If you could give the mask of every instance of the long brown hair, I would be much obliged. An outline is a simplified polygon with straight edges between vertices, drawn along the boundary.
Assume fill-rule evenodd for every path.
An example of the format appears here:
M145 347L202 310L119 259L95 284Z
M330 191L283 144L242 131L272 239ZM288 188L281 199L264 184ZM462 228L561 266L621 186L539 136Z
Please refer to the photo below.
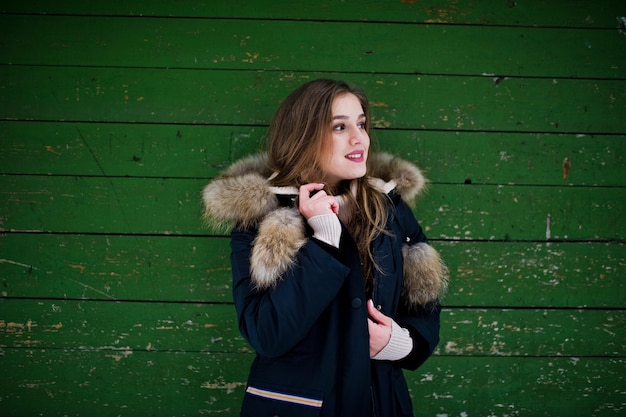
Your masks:
M266 147L270 169L277 174L270 180L273 186L293 186L298 187L304 184L318 182L324 177L320 162L324 149L332 145L331 125L332 121L332 105L335 98L348 93L355 95L361 103L366 119L366 131L370 137L370 154L376 144L370 133L370 108L368 99L360 89L353 87L342 81L323 79L316 79L302 85L296 89L282 102L273 119L268 130ZM371 243L379 233L383 233L387 215L387 200L385 196L370 185L367 174L356 180L356 196L349 192L350 182L345 181L329 193L344 193L347 197L347 209L350 215L346 225L357 244L363 265L367 288L371 285L374 271L377 267L371 248Z

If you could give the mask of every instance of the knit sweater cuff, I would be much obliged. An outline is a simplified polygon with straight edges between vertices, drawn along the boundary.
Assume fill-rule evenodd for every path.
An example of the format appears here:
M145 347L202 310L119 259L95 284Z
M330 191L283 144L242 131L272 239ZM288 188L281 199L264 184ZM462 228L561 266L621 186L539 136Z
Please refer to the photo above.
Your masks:
M388 343L373 359L378 360L384 360L395 361L403 359L410 354L413 349L413 341L408 330L399 326L395 321L392 321L392 330L391 337Z
M341 232L341 225L338 218L335 214L324 214L320 215L314 216L307 220L312 230L313 228L315 238L337 248L339 247Z

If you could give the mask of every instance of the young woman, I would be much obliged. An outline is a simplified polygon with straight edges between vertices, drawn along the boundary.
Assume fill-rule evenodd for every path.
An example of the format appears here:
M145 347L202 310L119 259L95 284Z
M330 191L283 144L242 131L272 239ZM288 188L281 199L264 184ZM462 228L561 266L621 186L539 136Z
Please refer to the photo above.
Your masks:
M426 182L417 167L386 154L370 154L369 105L365 94L341 81L318 79L300 86L283 101L270 125L266 152L237 162L202 190L206 218L217 224L232 223L232 249L233 295L240 331L257 353L247 381L241 416L309 416L360 417L413 416L412 405L402 369L417 369L432 353L439 340L440 294L447 285L447 271L436 251L431 247L408 205Z

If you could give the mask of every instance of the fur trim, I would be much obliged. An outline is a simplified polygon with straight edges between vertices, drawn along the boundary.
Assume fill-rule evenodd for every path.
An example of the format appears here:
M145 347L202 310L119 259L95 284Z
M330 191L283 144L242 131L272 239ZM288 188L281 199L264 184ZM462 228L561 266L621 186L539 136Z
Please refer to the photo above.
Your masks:
M246 228L259 227L259 232L253 244L250 269L253 283L259 289L271 288L288 269L294 267L297 252L306 243L304 219L295 208L281 208L268 180L271 174L265 153L245 158L235 163L203 189L204 217L209 224L221 228L236 225ZM405 293L411 305L423 305L435 300L447 285L447 272L436 251L427 245L419 244L403 250L405 257ZM376 180L384 190L396 184L396 190L405 202L412 203L417 194L425 188L426 180L420 170L413 164L385 153L369 155L370 177Z
M403 294L405 298L410 306L424 306L435 301L443 296L447 290L449 277L448 269L442 261L438 252L428 244L424 243L419 243L410 246L406 244L403 248L404 266L404 273Z
M222 228L233 224L238 224L244 227L255 227L269 213L278 208L278 201L271 189L268 180L272 173L268 166L266 153L247 157L236 162L203 189L202 198L204 205L204 218L209 224ZM412 203L418 193L425 188L426 180L421 171L411 163L386 153L370 154L370 178L378 178L384 182L395 181L397 191L405 202Z
M377 177L387 181L394 181L396 184L396 189L404 201L410 204L414 201L415 197L425 188L426 183L426 179L420 169L411 163L387 153L370 154L370 165L372 169L370 175L372 177Z
M272 173L269 168L267 156L264 152L263 154L250 155L237 161L221 174L224 177L234 177L241 176L252 173L258 174L265 178L269 177Z
M304 223L300 214L295 208L280 208L269 214L260 224L259 231L253 245L250 261L251 277L255 287L262 290L274 286L280 277L295 264L296 254L306 242Z
M268 186L267 177L269 176L267 166L263 155L243 159L233 165L219 177L204 187L202 194L204 206L204 217L207 222L220 228L235 223L245 227L255 227L263 217L278 207L278 201Z

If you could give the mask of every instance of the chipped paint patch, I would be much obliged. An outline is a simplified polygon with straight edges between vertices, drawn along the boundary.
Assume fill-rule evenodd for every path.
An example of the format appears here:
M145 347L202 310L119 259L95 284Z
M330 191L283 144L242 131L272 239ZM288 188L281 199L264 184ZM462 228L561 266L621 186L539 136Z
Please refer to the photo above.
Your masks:
M71 268L80 270L81 273L84 273L86 266L84 265L68 264L69 267Z
M241 382L225 383L226 382L213 383L207 382L202 383L201 388L210 389L234 389L241 386L245 386L245 383Z
M70 278L69 280L72 281L86 289L93 291L107 298L111 299L115 299L116 298L112 296L89 285L85 284L81 282ZM81 269L81 274L82 272L85 269Z
M568 177L570 172L571 164L571 160L567 157L565 157L563 161L563 180L566 180Z
M384 119L385 118L381 118L373 121L373 126L376 128L383 128L381 129L387 128L391 126L391 123Z
M253 63L259 58L260 54L257 52L246 52L246 54L247 58L243 58L242 62L247 63Z
M620 35L626 36L626 16L620 16L622 17L617 17L618 23L618 33L622 34Z
M86 351L94 351L98 352L103 351L111 351L114 353L105 355L105 357L111 358L118 362L127 357L133 354L133 349L128 346L121 347L109 346L95 347L97 348L82 346L78 349Z
M0 259L0 264L5 263L18 266L29 269L36 270L37 270L37 268L31 265L26 264L19 262L7 259Z
M421 378L421 382L429 382L434 380L434 375L429 373L428 374L424 374L422 380Z
M245 386L247 384L244 382L232 382L228 383L224 381L220 381L212 382L207 381L201 384L200 388L216 390L225 390L228 395L234 393L237 388Z

